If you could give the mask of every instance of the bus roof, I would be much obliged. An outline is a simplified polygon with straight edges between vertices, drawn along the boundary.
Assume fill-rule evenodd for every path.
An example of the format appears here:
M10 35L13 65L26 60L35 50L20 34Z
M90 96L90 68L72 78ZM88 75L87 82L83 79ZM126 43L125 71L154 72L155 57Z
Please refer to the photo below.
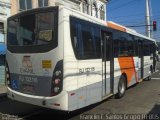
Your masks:
M134 30L121 25L116 23L112 21L107 21L107 22L103 20L101 20L92 16L85 14L77 10L72 9L68 7L61 5L59 7L60 9L64 9L63 8L68 10L71 11L72 11L72 15L81 19L83 19L91 22L96 24L98 23L99 25L106 26L113 29L128 33L132 34L136 36L143 37L141 38L152 40L150 41L155 41L157 40L148 37L139 33ZM59 6L48 6L50 7L36 8L30 10L24 11L10 17L8 18L11 19L12 17L21 16L23 14L30 12L36 11L36 12L40 9L51 9ZM77 13L76 15L73 13Z
M142 38L151 40L152 41L156 41L156 40L148 37L137 32L136 30L132 29L126 27L116 23L112 21L108 21L107 24L108 27L118 30L124 32L132 34L136 36L142 37Z

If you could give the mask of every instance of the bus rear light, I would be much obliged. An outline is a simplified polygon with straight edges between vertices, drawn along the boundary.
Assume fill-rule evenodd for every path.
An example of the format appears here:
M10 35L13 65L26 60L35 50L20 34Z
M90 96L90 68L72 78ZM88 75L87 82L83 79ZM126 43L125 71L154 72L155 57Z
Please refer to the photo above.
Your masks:
M9 72L9 70L7 66L6 68L6 72Z
M53 72L52 81L51 92L51 96L55 96L59 94L62 90L63 82L63 61L62 60L57 63Z
M57 85L60 83L60 78L59 80L58 78L54 80L54 84Z
M60 89L59 87L54 87L54 93L58 93Z
M8 66L8 64L6 64L6 69L5 67L6 73L6 81L8 86L10 86L11 82L10 78L10 74Z
M9 73L6 73L6 75L7 85L10 85L11 81L10 83L10 77Z
M6 73L6 78L9 79L10 75L9 77L9 73Z
M60 104L54 103L55 106L60 106Z
M73 96L76 94L74 93L69 94L72 96Z
M59 70L55 72L55 76L58 77L60 76L62 72Z

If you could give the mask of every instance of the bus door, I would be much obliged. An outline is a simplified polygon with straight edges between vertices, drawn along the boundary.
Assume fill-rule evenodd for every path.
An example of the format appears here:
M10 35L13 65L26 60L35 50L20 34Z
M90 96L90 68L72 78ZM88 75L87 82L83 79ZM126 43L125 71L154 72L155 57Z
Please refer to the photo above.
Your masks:
M102 43L102 91L103 97L107 96L113 93L113 86L114 70L114 61L112 51L113 51L112 42L112 33L104 31L101 31Z
M144 61L143 48L143 42L142 41L138 41L138 50L139 62L138 75L138 80L139 80L143 79L144 65Z

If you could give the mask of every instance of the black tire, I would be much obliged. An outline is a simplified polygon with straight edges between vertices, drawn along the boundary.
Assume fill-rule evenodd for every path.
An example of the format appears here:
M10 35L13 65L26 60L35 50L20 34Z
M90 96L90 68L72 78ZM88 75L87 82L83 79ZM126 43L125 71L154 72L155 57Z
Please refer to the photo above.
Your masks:
M149 75L147 78L148 82L149 81L151 80L151 76Z
M118 92L115 97L118 99L123 97L125 94L125 93L127 86L126 81L126 77L123 75L121 75L118 86Z
M144 80L149 81L151 80L151 76L153 73L153 68L154 67L150 66L150 70L151 74L150 72L151 75L150 75Z
M154 67L150 66L150 75L144 80L149 81L151 80L151 76L153 73L153 68Z
M153 73L153 68L154 67L150 66L150 71L152 75Z

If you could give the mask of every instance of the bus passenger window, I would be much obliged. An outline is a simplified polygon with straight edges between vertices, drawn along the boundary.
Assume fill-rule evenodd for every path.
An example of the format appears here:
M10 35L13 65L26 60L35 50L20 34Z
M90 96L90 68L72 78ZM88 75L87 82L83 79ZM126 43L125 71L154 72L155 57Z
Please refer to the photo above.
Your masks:
M47 44L53 39L54 35L54 28L55 30L54 21L54 14L51 12L47 12L49 13L42 13L38 14L38 18L37 16L38 22L38 27L37 29L38 33L37 38L38 36L37 41L38 45Z
M8 41L8 44L13 45L19 45L20 43L19 42L21 41L17 41L17 31L18 19L14 19L10 21L9 20L8 26L11 26L9 27L8 28L8 39L11 41Z
M77 48L77 38L78 37L74 36L74 47Z
M100 33L100 29L93 24L89 23L86 21L78 21L74 20L77 18L71 18L71 22L70 27L71 31L71 38L72 44L75 54L76 58L79 59L96 59L101 58L101 46Z

